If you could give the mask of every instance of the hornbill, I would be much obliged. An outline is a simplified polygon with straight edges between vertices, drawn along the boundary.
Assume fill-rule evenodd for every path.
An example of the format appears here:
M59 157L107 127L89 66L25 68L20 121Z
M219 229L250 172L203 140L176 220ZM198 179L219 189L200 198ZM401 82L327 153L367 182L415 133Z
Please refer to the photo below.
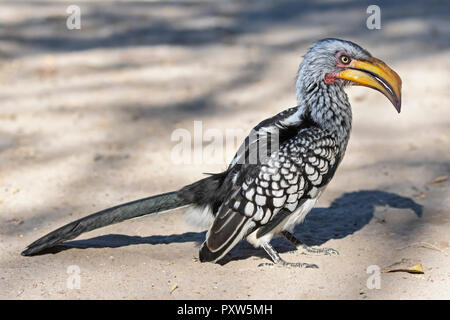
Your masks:
M199 217L206 217L210 221L206 239L200 247L199 256L200 261L219 262L241 240L246 238L254 247L263 247L275 264L300 267L318 267L313 264L285 262L269 243L274 236L283 236L300 249L319 254L338 254L334 249L308 248L292 235L293 227L302 221L315 204L332 178L344 155L349 139L352 121L351 107L344 88L351 85L362 85L379 91L387 97L399 113L401 106L401 79L391 68L355 43L339 39L329 38L316 42L307 52L299 67L296 88L297 105L261 122L252 130L254 139L247 137L228 168L223 172L209 176L175 191L146 198L127 203L95 213L66 225L46 235L29 245L22 255L34 255L88 231L136 217L169 210L184 206L191 206ZM265 141L269 147L254 161L248 161L256 146ZM269 143L274 135L277 143Z

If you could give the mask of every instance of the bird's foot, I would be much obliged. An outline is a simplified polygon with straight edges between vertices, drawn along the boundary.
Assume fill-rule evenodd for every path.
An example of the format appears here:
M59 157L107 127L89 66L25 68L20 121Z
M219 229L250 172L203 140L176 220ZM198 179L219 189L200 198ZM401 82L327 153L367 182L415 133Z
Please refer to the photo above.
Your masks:
M338 251L332 248L324 248L310 247L304 244L294 236L294 235L287 231L282 231L281 234L297 248L297 251L291 252L296 254L298 250L301 254L325 255L339 255Z
M258 265L258 267L273 266L294 267L295 268L313 268L317 269L319 267L315 264L301 263L292 263L282 260L276 263L262 263Z
M297 250L292 252L294 253L299 252L302 254L319 255L325 255L330 256L335 255L339 255L338 251L332 248L326 248L310 247L303 244L297 246Z
M262 246L268 254L272 260L274 262L272 263L262 263L258 265L258 267L271 266L272 266L276 265L285 267L306 268L318 268L318 266L314 264L302 263L292 263L284 261L279 255L276 251L269 243L266 243L262 245Z

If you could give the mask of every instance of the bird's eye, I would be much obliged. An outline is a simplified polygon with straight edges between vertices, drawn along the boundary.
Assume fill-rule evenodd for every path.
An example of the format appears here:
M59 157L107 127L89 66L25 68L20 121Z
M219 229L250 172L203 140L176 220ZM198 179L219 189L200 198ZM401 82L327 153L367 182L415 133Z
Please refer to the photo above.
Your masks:
M344 55L343 54L340 58L340 61L344 64L349 64L350 62L350 58L348 56Z

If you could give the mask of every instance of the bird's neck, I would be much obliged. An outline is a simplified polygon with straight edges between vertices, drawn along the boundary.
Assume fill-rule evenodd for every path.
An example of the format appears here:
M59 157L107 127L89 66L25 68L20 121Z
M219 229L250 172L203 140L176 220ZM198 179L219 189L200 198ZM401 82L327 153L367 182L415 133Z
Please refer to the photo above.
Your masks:
M337 83L328 85L323 81L310 83L309 85L305 86L303 81L297 81L297 97L298 103L301 107L305 116L307 116L315 123L323 129L329 131L337 136L337 138L346 144L350 134L352 122L352 115L350 103L342 85Z

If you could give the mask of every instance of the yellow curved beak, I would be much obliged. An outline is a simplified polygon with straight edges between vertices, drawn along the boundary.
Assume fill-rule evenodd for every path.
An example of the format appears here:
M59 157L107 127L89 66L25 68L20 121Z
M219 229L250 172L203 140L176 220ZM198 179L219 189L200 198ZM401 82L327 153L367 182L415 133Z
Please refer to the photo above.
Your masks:
M401 79L396 72L389 67L381 60L375 58L371 58L370 61L365 61L355 60L350 63L347 69L344 70L338 74L339 78L351 81L356 85L360 85L372 88L381 92L389 99L399 113L401 109L401 86L402 82Z

